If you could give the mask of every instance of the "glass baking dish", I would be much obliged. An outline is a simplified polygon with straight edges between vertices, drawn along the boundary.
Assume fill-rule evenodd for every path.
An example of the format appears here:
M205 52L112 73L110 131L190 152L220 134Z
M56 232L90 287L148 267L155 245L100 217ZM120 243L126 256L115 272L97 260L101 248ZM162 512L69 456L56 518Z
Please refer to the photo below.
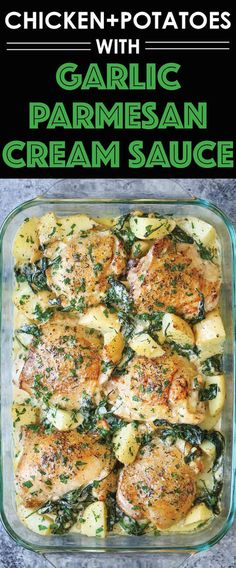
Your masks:
M2 392L1 413L2 434L1 455L2 474L1 479L1 514L3 523L10 536L23 546L38 552L117 552L121 553L194 552L207 549L224 536L233 522L235 511L235 402L235 250L236 240L233 226L225 214L214 205L204 200L184 198L180 188L177 187L178 197L170 197L177 188L167 179L163 187L156 179L156 195L168 194L169 197L137 199L102 199L80 198L72 196L87 192L91 195L94 182L82 180L86 191L79 192L74 180L68 195L65 190L66 179L62 185L54 187L52 195L40 197L24 203L19 206L8 215L1 229L1 245L2 249L1 264L1 369ZM212 224L216 229L221 243L222 253L223 284L221 298L221 310L227 333L224 359L224 365L227 387L227 396L223 416L222 430L226 440L223 501L221 514L207 527L194 533L187 534L145 535L141 537L131 536L110 536L105 539L91 538L76 534L70 534L59 536L42 536L34 533L21 523L16 512L11 442L11 410L12 396L11 373L13 318L12 292L14 283L12 248L15 233L25 217L40 216L52 210L59 215L82 213L97 217L118 216L135 208L148 212L156 210L162 214L187 215L194 215ZM111 180L110 192L120 180ZM132 193L134 193L137 182L133 182Z

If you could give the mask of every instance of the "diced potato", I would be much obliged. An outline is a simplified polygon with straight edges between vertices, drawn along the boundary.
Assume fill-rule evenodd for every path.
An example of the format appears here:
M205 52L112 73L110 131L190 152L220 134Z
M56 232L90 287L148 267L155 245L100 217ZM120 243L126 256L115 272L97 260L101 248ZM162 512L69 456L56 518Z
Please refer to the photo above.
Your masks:
M198 475L196 481L197 489L198 487L200 494L204 486L210 493L213 489L214 485L214 481L212 472L213 462L214 460L205 454L201 455L202 464L204 468Z
M183 347L188 346L193 347L195 342L194 334L189 324L182 319L178 316L172 313L166 313L163 318L162 323L162 330L165 337L167 341L172 341L179 345Z
M81 522L81 534L92 537L92 536L105 538L107 531L107 509L105 503L102 501L96 501L88 506L84 511L82 516L83 522Z
M113 437L113 441L114 451L116 458L122 463L126 465L133 463L139 450L140 445L137 439L137 433L138 435L137 427L133 423L129 423L121 428Z
M216 247L216 232L213 226L202 220L198 218L189 216L189 217L182 218L177 220L178 226L199 243L207 247Z
M19 341L15 341L14 346L14 352L16 356L17 356L19 348L23 346L27 348L31 344L33 337L31 334L25 333L19 331L23 326L27 326L31 324L30 320L29 320L23 312L19 310L18 310L15 305L14 316L14 320L15 338Z
M131 257L135 259L144 256L149 250L153 243L153 241L149 240L141 241L143 240L137 240L132 246L131 253Z
M94 220L99 224L103 225L108 228L109 228L113 227L116 223L116 219L107 217L100 217L96 218L95 216Z
M30 346L33 340L34 336L30 334L21 332L18 332L16 329L15 336L16 338L21 344L22 345L27 348Z
M14 294L14 302L17 308L25 313L26 317L33 321L43 323L49 319L50 315L50 307L49 300L54 297L52 293L43 289L36 294L34 293L27 282L18 283Z
M112 534L122 536L127 534L125 530L118 521L117 523L114 524L112 530Z
M222 410L224 405L225 399L225 379L223 373L222 375L218 375L212 376L207 377L206 380L205 384L206 388L213 384L216 384L218 389L216 397L211 400L209 400L209 409L210 415L214 417L215 416L219 414Z
M185 449L186 447L186 441L180 438L177 438L175 443L176 447L180 450L183 455L186 455ZM188 449L187 454L189 451Z
M213 516L212 511L208 509L204 503L200 503L192 508L188 514L185 519L185 525L191 525L197 523L202 523L207 521Z
M40 244L42 245L46 245L60 239L61 232L60 231L61 227L60 226L60 221L58 225L58 220L55 214L51 212L49 212L40 218L39 223L39 228L38 226Z
M219 354L223 352L223 345L226 337L224 328L222 320L218 310L214 310L207 314L205 319L195 324L194 329L195 338L197 347L200 351L199 357L201 361L203 361L208 358L214 355Z
M25 404L25 403L29 398L29 393L28 393L14 384L13 385L13 400L14 400L16 405L20 405Z
M121 358L123 350L125 345L125 341L122 334L114 329L109 331L105 332L104 337L104 345L106 354L108 358L111 362L115 364L118 363Z
M138 355L152 358L161 356L164 354L164 350L158 344L148 333L143 332L138 335L134 336L129 342L129 345Z
M216 454L216 448L214 444L208 440L204 440L200 446L201 450L209 457L212 459L214 459Z
M98 500L105 501L109 493L115 493L117 488L118 478L118 474L117 472L113 470L103 479L101 480L93 487L92 492L93 497Z
M155 218L143 217L131 216L130 221L130 227L135 236L139 239L156 239L154 240L160 239L172 232L176 225L176 223L173 219L165 218Z
M48 213L40 219L39 228L39 237L41 245L47 245L52 243L58 240L68 240L72 238L81 231L85 231L90 229L94 227L97 223L86 215L75 215L67 217L58 217L53 213Z
M38 233L39 218L33 217L25 221L19 228L17 232L14 240L13 251L13 255L15 258L16 264L23 264L27 263L34 262L40 258L41 254L39 250L39 245L40 245Z
M80 318L79 322L81 325L89 327L101 332L103 335L113 329L119 332L121 325L116 314L109 311L109 309L102 305L98 306L90 309Z
M162 345L164 344L166 339L164 334L162 330L158 330L160 331L154 331L153 334L157 339L159 344Z
M168 530L168 532L191 532L195 530L212 518L213 518L213 514L211 510L207 508L204 503L200 503L192 508L188 514L184 519L177 523L171 526Z
M78 426L83 422L83 416L79 412L73 413L70 411L65 410L54 407L50 407L47 413L47 419L57 430L62 431L66 431L74 429Z
M15 319L15 336L18 341L17 341L16 348L18 344L18 342L27 348L30 346L35 337L33 334L29 333L30 329L28 326L32 325L32 322L27 318L23 312L21 312L17 309L15 309L15 312L17 312ZM25 328L28 332L20 330Z
M42 515L36 512L25 518L25 523L28 528L34 532L39 534L42 535L50 535L51 533L51 526L53 522L51 518L50 517L46 515Z
M22 404L16 404L14 403L12 407L12 413L13 425L14 427L18 426L22 426L37 423L39 419L39 409L30 405Z
M30 324L30 320L26 317L24 313L15 308L14 313L14 328L17 329L25 325L29 325Z
M74 533L81 534L81 524L78 519L78 521L73 525L72 524L71 530L70 528L69 533Z
M17 512L20 519L29 529L40 534L46 535L51 533L50 526L55 520L55 515L51 514L39 514L34 508L25 507L18 495L16 493L16 498Z
M87 231L91 229L97 225L97 223L86 215L75 215L67 217L58 217L58 222L62 225L61 229L62 239L67 241L72 238L81 231Z
M210 430L214 429L216 430L220 430L221 424L221 413L220 413L215 416L211 416L208 409L203 420L200 425L202 429Z

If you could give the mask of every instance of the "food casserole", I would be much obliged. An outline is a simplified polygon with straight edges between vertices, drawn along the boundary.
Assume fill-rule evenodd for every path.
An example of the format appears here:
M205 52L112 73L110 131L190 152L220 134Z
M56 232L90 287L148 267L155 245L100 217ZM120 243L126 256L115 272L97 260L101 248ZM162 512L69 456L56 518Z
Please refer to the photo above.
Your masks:
M59 215L82 213L97 217L118 216L135 209L141 209L145 212L157 211L161 214L174 214L178 216L193 215L211 223L216 229L221 242L222 252L223 283L222 298L222 312L227 331L224 366L227 384L227 394L229 383L231 396L227 396L222 429L226 438L225 473L225 487L223 495L223 505L221 513L210 526L209 533L207 528L194 534L164 535L144 535L141 539L137 537L115 536L102 540L70 534L50 538L34 534L20 523L15 512L12 465L10 450L10 431L4 431L3 444L4 455L3 470L7 479L12 481L12 492L8 491L3 479L3 521L13 536L27 546L36 550L99 550L103 551L116 550L120 551L141 550L149 551L162 550L199 550L216 542L224 533L232 521L234 511L233 490L233 442L231 434L233 426L234 358L234 328L233 324L234 310L234 284L232 280L234 256L234 231L229 221L214 206L198 200L132 200L125 203L118 200L36 200L23 205L18 212L17 218L12 213L5 225L5 232L3 246L3 260L6 264L3 274L8 299L4 299L3 308L3 327L9 338L4 343L3 372L10 374L5 353L10 355L11 343L10 325L12 325L12 313L11 296L12 290L9 285L9 278L13 276L12 255L12 241L17 228L23 221L25 217L40 216L46 212L53 210ZM11 384L8 380L9 393L6 392L6 375L3 375L3 414L4 424L10 423L10 408ZM8 258L5 256L8 248Z

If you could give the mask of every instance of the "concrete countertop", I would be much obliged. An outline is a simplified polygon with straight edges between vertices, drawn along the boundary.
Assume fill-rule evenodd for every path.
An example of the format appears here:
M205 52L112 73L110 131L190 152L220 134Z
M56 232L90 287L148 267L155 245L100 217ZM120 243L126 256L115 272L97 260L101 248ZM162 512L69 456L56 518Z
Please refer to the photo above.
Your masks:
M100 557L92 555L47 554L42 556L30 551L26 550L15 544L0 525L0 567L10 568L48 568L52 566L58 568L110 568L114 566L121 568L180 568L236 568L236 523L226 535L215 547L206 552L190 556L183 554L163 554L140 556L123 555L115 556L104 555ZM236 180L223 180L219 179L199 180L185 179L187 180L174 180L180 188L180 194L205 198L216 204L228 214L236 226ZM40 179L31 180L27 179L15 179L5 180L1 179L0 184L0 197L1 201L0 224L10 211L20 203L43 193L58 180ZM142 184L141 180L133 180L117 180L117 190L111 194L109 180L98 181L93 187L93 196L82 180L77 187L78 196L103 197L158 197L157 186L160 180L147 180ZM75 180L67 184L71 188L75 188Z

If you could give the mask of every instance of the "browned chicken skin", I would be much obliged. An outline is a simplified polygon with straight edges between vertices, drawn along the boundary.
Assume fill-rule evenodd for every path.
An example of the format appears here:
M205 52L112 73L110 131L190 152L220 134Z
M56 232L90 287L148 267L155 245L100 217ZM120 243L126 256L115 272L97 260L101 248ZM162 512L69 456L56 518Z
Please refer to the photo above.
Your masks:
M121 472L119 477L117 495L117 502L121 509L130 517L137 520L147 520L152 523L155 527L163 530L167 529L186 515L191 507L195 497L195 474L191 467L184 462L184 457L180 450L174 446L170 446L165 445L160 441L156 441L150 445L145 446L139 454L134 463L124 467Z
M75 431L46 433L42 427L38 432L23 426L21 445L23 451L16 470L16 478L17 492L26 507L37 507L49 500L57 500L64 494L96 480L101 480L109 474L114 465L114 459L110 448L104 444L99 443L98 437L92 433L80 434Z
M110 402L114 404L114 413L127 420L152 421L158 418L167 420L171 422L187 422L195 424L199 423L204 419L205 411L205 403L195 400L194 380L197 376L197 385L203 384L202 378L198 373L196 367L185 358L167 351L163 356L155 358L149 358L135 355L131 361L127 364L127 373L110 380L107 386L107 392L110 392Z
M32 344L28 351L26 360L19 378L19 387L28 392L31 396L35 396L41 402L46 400L53 405L58 404L62 407L67 409L80 408L82 400L84 396L95 396L99 391L99 378L101 367L101 356L99 348L89 338L89 336L84 337L82 333L82 328L74 323L68 325L62 320L55 319L42 326L42 334L37 342Z
M177 314L188 320L198 317L200 303L204 296L204 307L206 312L215 308L219 300L220 282L220 273L217 265L200 257L195 245L179 243L176 244L166 237L154 244L146 256L140 259L137 265L129 270L127 278L136 307L140 313L159 311L165 311L169 308L174 309Z
M93 230L86 234L75 238L67 243L56 242L47 248L45 254L52 259L60 259L47 270L47 278L48 284L53 291L61 300L63 306L71 305L80 311L89 306L95 306L101 303L108 286L108 275L120 275L124 269L126 257L122 243L108 230L104 231Z

